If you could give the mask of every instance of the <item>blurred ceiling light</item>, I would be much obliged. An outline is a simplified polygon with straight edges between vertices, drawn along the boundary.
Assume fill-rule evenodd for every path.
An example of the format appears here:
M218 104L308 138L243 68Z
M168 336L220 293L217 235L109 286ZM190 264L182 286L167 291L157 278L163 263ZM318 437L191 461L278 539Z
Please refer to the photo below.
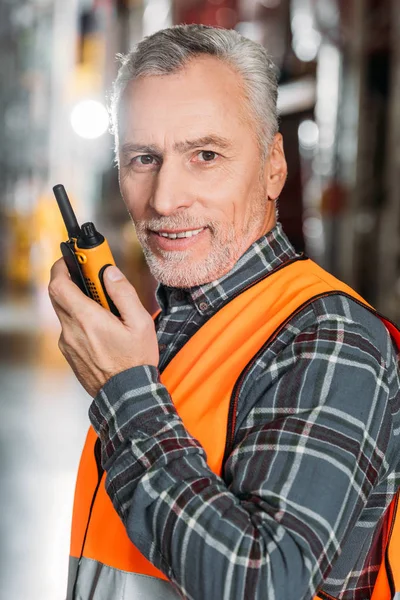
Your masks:
M280 115L290 114L307 110L313 109L316 98L316 86L314 78L310 77L305 77L301 79L280 85L278 89L278 93L277 108Z
M255 21L241 21L236 24L235 29L241 34L245 37L259 43L261 43L263 32L263 28L262 23Z
M321 42L321 36L314 26L314 17L310 0L292 0L291 5L291 18L292 46L293 50L298 58L304 62L310 62L316 58Z
M341 59L339 51L336 47L330 44L322 44L319 54L317 73L317 100L316 111L317 121L328 124L335 129L338 108L339 96L339 90L341 74Z
M318 143L319 135L319 130L317 125L314 121L310 120L305 120L300 123L298 130L298 134L300 146L306 149L311 149L316 147Z
M304 62L308 62L312 61L316 58L321 41L321 35L314 29L309 29L306 35L297 35L293 37L292 47L296 55L300 60Z
M323 234L323 224L321 219L315 216L311 216L304 219L303 224L303 233L306 238L320 238Z
M100 137L107 131L109 124L109 118L107 110L103 104L94 100L84 100L76 104L71 113L70 119L72 127L76 134L85 139L94 139Z
M144 0L144 5L145 9L143 15L143 35L145 36L150 35L161 29L163 29L172 25L171 14L171 0Z
M296 10L291 20L291 29L294 36L302 31L308 31L313 28L313 19L312 15L308 11L302 10Z
M319 128L319 147L324 150L326 149L330 149L334 146L335 140L335 132L334 128L329 125L325 127Z
M341 76L341 59L339 51L336 47L330 44L323 43L320 48L318 56L317 75L317 100L315 110L315 115L319 130L319 163L317 166L319 174L324 177L331 177L334 171L336 162L335 158L336 148L336 133L338 125L339 107L339 95ZM346 145L351 146L353 141L346 141Z

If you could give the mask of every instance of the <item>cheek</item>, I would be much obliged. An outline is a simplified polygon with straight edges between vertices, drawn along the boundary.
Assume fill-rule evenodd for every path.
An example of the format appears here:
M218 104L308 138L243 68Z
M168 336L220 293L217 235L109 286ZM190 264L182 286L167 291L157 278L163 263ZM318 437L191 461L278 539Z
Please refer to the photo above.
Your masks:
M135 179L128 174L121 173L120 180L120 191L125 204L130 214L135 221L144 218L146 214L148 206L150 202L152 191L152 183L151 178L143 177Z
M245 188L244 175L240 171L236 170L233 164L219 166L219 168L211 169L202 173L195 173L190 182L191 191L196 193L196 197L206 199L216 206L220 206L229 205L233 199L242 196Z
M216 218L229 224L240 225L242 221L246 218L251 200L255 192L255 178L239 169L230 168L228 169L222 169L206 182L199 182L195 188L197 192L197 196L205 208L214 214Z

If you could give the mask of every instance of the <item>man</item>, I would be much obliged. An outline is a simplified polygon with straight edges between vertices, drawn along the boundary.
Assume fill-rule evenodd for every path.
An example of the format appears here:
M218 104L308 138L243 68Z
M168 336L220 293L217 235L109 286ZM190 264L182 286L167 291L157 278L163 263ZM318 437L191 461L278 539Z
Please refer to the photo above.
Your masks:
M281 135L277 131L275 74L265 49L234 32L193 25L163 30L142 41L124 60L115 86L113 110L121 192L152 271L160 283L158 297L161 311L154 321L141 305L133 288L116 267L106 269L106 286L121 315L119 319L83 295L70 280L62 259L53 266L49 293L62 326L60 348L93 401L90 411L91 424L78 476L73 520L68 598L233 600L338 598L357 600L389 598L396 584L387 579L383 553L391 520L387 510L400 484L400 390L396 350L386 327L353 291L303 257L297 256L276 220L276 204L287 174Z

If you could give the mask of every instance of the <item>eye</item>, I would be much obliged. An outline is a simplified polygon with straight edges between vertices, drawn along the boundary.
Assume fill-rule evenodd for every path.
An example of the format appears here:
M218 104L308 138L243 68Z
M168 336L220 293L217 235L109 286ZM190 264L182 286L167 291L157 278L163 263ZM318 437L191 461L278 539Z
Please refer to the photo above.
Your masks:
M200 162L211 162L215 160L218 156L219 155L215 152L211 151L200 151L198 155L200 158Z
M157 164L156 158L151 155L145 155L147 154L143 155L140 155L135 157L130 160L131 164L134 164L138 166L145 166Z

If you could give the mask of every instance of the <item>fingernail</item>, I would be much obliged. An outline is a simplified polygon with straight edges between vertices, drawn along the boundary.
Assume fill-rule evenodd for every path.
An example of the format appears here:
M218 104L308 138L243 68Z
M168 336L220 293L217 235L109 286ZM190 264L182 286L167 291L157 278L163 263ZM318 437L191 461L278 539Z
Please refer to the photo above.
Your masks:
M112 281L116 281L121 280L123 279L123 275L120 270L116 267L115 266L111 266L106 269L106 273L109 280Z

